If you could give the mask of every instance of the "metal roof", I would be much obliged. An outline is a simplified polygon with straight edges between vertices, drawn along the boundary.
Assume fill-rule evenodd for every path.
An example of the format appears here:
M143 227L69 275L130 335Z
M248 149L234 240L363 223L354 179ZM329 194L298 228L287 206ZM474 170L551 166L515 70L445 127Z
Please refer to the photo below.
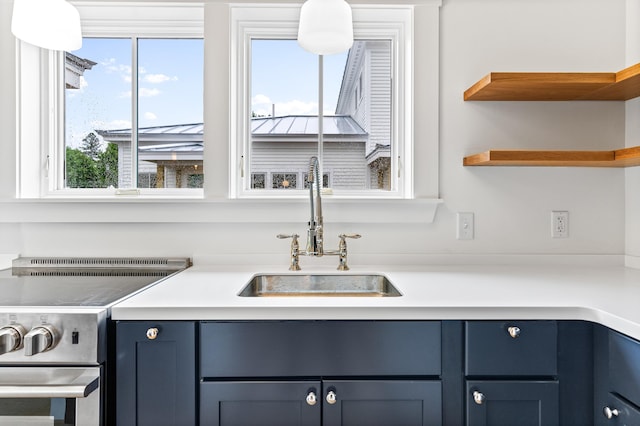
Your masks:
M202 139L204 126L203 123L185 124L145 127L138 130L140 141L152 144L141 144L138 150L148 152L175 152L202 151L203 145ZM317 135L318 129L318 116L293 115L292 116L252 118L251 122L252 136L264 138L275 137L308 137ZM324 124L323 135L330 136L366 138L367 134L350 116L324 116ZM131 128L126 129L108 130L96 130L96 132L108 141L129 140L131 136Z
M185 135L202 135L203 133L204 123L196 123L194 124L187 124L171 125L147 127L139 128L138 133L140 135L157 135L170 134L174 135L178 134ZM110 136L123 135L129 136L131 133L131 128L126 129L110 130L97 130L98 133L104 136L106 135Z
M251 123L251 131L253 136L306 136L317 135L319 121L318 116L289 115L280 117L264 117L252 118ZM348 136L367 136L367 133L357 123L351 116L324 116L323 123L323 135Z

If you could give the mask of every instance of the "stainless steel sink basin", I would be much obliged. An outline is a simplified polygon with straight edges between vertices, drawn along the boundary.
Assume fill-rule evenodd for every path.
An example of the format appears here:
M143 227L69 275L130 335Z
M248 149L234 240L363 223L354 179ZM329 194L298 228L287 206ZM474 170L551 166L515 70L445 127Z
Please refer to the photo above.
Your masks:
M242 297L352 297L397 297L402 295L397 289L385 276L376 274L358 275L339 275L297 274L279 275L259 274L254 276L238 295Z

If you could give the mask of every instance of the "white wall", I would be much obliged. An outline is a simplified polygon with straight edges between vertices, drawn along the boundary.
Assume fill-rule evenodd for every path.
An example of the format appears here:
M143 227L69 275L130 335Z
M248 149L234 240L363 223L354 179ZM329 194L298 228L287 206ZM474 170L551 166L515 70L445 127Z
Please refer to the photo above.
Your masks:
M627 265L640 268L640 168L635 167L626 169L626 220L625 225ZM628 66L640 62L640 0L627 0L627 49L626 61ZM626 146L636 146L640 144L640 97L626 103Z
M611 149L623 146L640 133L625 122L625 114L637 113L637 104L614 102L462 102L462 92L489 71L616 71L624 67L629 58L625 56L625 0L444 0L441 11L440 122L440 195L445 200L432 224L403 224L403 212L398 210L398 224L340 224L332 222L330 209L325 209L325 232L330 246L336 243L335 233L360 232L365 238L349 243L354 260L365 261L365 254L392 261L385 253L417 255L438 254L625 254L625 171L620 169L578 168L463 168L462 156L491 148L530 149ZM275 239L277 232L304 232L306 214L290 224L184 223L4 223L0 210L0 251L18 251L25 255L179 255L199 258L223 254L242 255L277 253L285 265L289 243ZM0 89L0 125L4 132L0 145L0 201L10 199L14 190L15 138L13 40L9 32L10 0L0 0ZM455 240L455 214L458 210L475 212L476 238L470 242ZM570 237L563 240L550 238L550 210L570 211ZM640 237L627 240L627 252L640 256ZM214 123L225 115L209 109L206 123ZM208 170L204 179L219 179L226 170ZM224 55L229 49L206 42L207 48ZM640 181L640 170L627 171L627 179ZM640 223L628 219L629 229L640 229ZM639 186L628 183L627 198ZM227 28L207 29L207 37ZM640 194L631 213L640 211ZM302 259L303 267L314 260ZM227 150L211 147L221 154Z

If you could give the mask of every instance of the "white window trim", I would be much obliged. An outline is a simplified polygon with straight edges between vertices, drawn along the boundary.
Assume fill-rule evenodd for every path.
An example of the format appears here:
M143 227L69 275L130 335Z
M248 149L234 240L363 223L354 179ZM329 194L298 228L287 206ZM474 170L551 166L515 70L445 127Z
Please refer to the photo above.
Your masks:
M334 190L331 196L335 198L385 198L413 199L413 129L412 125L413 109L412 58L411 51L413 44L412 33L412 6L395 6L375 7L353 5L354 34L356 39L390 39L392 44L392 76L391 159L393 172L391 190ZM230 86L234 92L235 108L231 108L231 140L237 142L231 147L230 164L239 164L239 171L232 168L229 192L230 198L287 198L304 196L304 190L277 192L251 189L245 182L249 170L251 138L249 121L251 111L250 88L250 50L251 40L258 38L281 39L296 39L300 7L243 5L231 5L231 79Z
M48 129L41 119L50 112L48 104L41 103L42 83L40 78L21 78L20 67L26 54L37 69L48 59L47 53L27 44L18 42L16 49L17 79L17 174L16 178L17 200L0 200L0 223L172 223L297 223L308 214L308 200L304 198L284 200L229 200L230 172L238 164L230 160L231 120L227 110L235 108L230 87L231 68L230 53L230 5L228 0L209 0L204 5L204 30L205 46L204 119L206 123L204 161L206 168L204 198L176 200L170 197L115 197L111 194L92 197L42 197L40 191L45 181L43 148L48 144ZM414 26L413 37L419 47L412 46L414 68L411 75L422 76L414 82L415 98L413 108L414 116L421 118L413 122L414 148L414 198L410 200L351 200L327 198L325 221L344 223L433 223L438 206L443 202L438 198L439 12L442 0L394 0L392 4L409 4L414 6ZM84 9L93 6L97 8L91 18L97 27L101 20L108 21L107 10L117 10L122 3L81 1L75 4ZM350 4L387 4L391 0L349 0ZM202 22L184 20L184 27L198 30ZM130 3L125 6L156 7L159 3ZM184 2L178 6L200 8L200 4ZM300 0L278 0L283 3L300 5ZM257 3L261 0L235 0L239 2ZM161 3L169 8L174 3Z
M43 50L23 42L17 42L17 74L19 78L17 92L18 104L17 123L18 155L17 198L101 198L142 195L151 197L188 198L203 198L202 189L79 189L62 188L65 156L64 137L64 78L63 74L64 52ZM81 16L84 37L97 37L202 38L204 33L204 9L201 3L180 3L80 2L75 4Z

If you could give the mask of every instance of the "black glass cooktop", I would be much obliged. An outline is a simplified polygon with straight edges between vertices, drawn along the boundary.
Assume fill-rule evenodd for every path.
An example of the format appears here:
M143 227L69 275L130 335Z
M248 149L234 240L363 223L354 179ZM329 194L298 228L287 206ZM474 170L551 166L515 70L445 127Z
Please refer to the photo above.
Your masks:
M163 279L176 271L116 271L103 272L76 270L60 272L54 271L43 272L38 275L17 276L12 274L12 269L0 270L0 306L9 307L13 306L20 307L34 306L39 307L49 306L54 307L103 307L111 304Z

